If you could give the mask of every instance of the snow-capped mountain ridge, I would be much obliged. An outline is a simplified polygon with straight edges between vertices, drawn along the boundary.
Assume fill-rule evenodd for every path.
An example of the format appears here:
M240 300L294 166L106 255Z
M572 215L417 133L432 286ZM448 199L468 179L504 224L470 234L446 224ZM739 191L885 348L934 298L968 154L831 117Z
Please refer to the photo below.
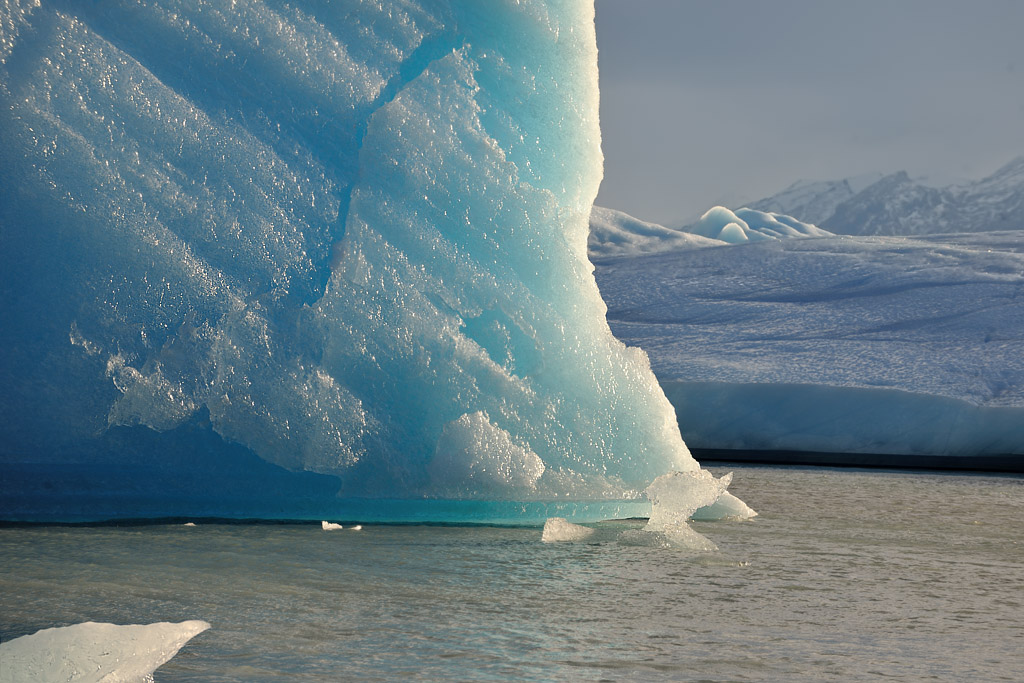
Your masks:
M1020 156L982 180L940 188L934 187L921 180L913 179L904 171L878 177L862 188L865 177L834 181L798 182L777 194L753 203L753 209L787 214L833 233L855 235L911 235L1024 229L1020 216L1024 205L1024 156Z
M803 221L817 225L828 219L835 211L836 207L882 178L883 174L878 173L835 181L820 181L800 180L773 196L759 201L751 206L756 209L798 217Z

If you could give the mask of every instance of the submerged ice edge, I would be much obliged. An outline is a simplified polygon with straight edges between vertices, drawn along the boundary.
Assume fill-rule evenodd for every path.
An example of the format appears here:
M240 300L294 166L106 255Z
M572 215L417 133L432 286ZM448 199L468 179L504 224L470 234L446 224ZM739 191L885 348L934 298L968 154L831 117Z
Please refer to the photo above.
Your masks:
M704 469L694 472L670 472L655 479L643 492L651 504L651 511L644 528L624 531L617 535L617 541L627 545L685 548L700 551L715 551L718 547L710 540L691 528L689 521L731 520L736 521L753 518L757 513L737 498L726 491L732 480L732 472L717 478ZM546 520L541 535L541 541L547 543L589 541L595 534L595 530L561 517L551 517Z
M275 9L257 1L236 12L228 0L180 0L174 14L157 7L6 5L1 97L0 171L6 186L20 188L0 199L0 286L20 294L0 301L7 353L0 361L11 388L0 400L15 418L0 425L3 462L25 457L61 467L103 464L112 473L87 492L195 501L226 496L251 453L287 472L328 475L343 499L433 496L516 500L536 496L588 500L640 486L666 471L697 469L644 353L613 338L586 253L587 222L602 172L593 2L511 2L482 13L475 1L385 4L341 18L325 10ZM86 491L70 476L31 484L39 499L19 498L38 512ZM272 510L293 475L239 483L234 495L266 499ZM38 390L39 367L54 391Z

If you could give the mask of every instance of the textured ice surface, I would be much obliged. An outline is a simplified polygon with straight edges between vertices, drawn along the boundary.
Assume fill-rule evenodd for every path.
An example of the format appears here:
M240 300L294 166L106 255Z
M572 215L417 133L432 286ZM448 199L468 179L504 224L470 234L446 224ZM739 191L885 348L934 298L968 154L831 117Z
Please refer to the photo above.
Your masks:
M663 471L697 469L644 353L613 338L586 253L588 219L602 169L593 7L591 1L309 2L193 0L48 3L8 0L0 6L0 313L1 465L8 469L7 516L81 517L196 513L321 517L358 512L360 500L447 498L640 500L637 491ZM292 503L339 493L347 508L307 512ZM365 519L386 518L401 505L377 505Z
M175 655L189 640L211 627L207 622L195 620L178 623L163 622L145 625L122 625L88 622L65 627L44 629L0 644L0 683L18 683L54 681L72 681L78 683L140 683L152 679L151 673Z
M584 540L594 535L595 530L591 528L575 524L570 522L564 518L555 517L547 519L544 525L541 538L542 542L572 542Z
M1024 454L1024 233L1006 232L912 238L829 237L821 239L768 241L724 248L689 250L601 262L597 273L614 332L628 343L643 347L677 412L688 441L693 447L941 455Z

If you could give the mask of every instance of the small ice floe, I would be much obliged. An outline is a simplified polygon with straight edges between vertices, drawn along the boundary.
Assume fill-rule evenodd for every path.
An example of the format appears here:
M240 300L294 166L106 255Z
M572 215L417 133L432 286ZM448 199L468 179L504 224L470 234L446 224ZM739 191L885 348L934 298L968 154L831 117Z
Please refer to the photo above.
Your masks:
M162 622L146 625L121 625L87 622L65 627L44 629L0 644L0 683L15 683L23 681L70 681L93 682L118 681L151 681L153 672L172 657L192 638L211 627L206 621L193 620L179 623Z
M551 542L559 542L568 541L572 542L585 540L595 533L594 529L568 522L565 518L555 517L547 519L543 528L541 540L546 543Z
M322 529L326 531L335 530L340 530L344 528L343 525L326 521L321 521Z
M661 547L677 547L700 551L715 551L718 547L708 539L691 528L688 523L699 509L711 511L717 504L721 509L713 511L709 518L748 517L756 513L736 498L727 494L726 489L731 482L732 473L716 478L706 470L684 472L671 472L655 479L644 492L652 504L652 511L647 525L641 530L626 532L620 536L620 542L625 544Z
M195 527L196 525L196 524L192 522L188 522L183 525L183 526L188 527Z
M358 525L358 524L351 527L349 528L354 531L359 531L363 529L362 525Z
M732 472L716 479L707 469L684 472L670 472L655 479L644 492L653 505L648 527L660 529L686 523L698 509L713 505L723 496L732 479Z
M725 490L718 500L711 504L698 509L691 515L691 519L697 521L715 521L728 520L735 521L749 519L759 514L741 500Z

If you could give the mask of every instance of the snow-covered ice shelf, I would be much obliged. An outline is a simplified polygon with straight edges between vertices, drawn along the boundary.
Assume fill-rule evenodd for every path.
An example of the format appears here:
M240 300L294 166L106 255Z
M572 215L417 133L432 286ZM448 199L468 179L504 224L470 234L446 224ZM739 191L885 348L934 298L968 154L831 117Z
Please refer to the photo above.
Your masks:
M907 238L834 237L764 241L736 246L682 249L654 255L598 260L597 276L613 331L628 344L643 347L678 414L683 433L692 448L712 448L955 455L1024 454L1024 232L1004 232Z

